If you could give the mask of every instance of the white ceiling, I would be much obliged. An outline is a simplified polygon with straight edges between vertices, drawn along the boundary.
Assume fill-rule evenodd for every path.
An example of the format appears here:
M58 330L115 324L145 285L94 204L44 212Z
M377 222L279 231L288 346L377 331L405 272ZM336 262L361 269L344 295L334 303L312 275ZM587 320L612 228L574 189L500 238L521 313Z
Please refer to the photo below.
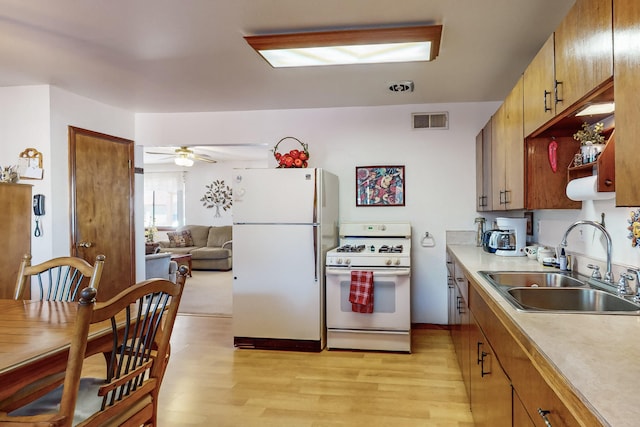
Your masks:
M0 86L51 84L80 95L135 112L187 112L381 105L502 100L545 40L553 31L574 1L570 0L84 0L0 0ZM444 25L439 58L430 63L316 67L306 69L273 69L246 44L243 35L299 30L303 31L431 23ZM416 84L414 93L395 94L387 90L388 82L411 79Z
M504 98L532 58L566 13L575 0L83 0L0 0L0 86L49 84L101 102L135 112L178 112L233 111L456 102L498 101ZM243 36L277 32L359 28L419 24L443 24L440 55L433 62L282 69L273 69L244 42ZM219 147L218 153L209 153L220 160L264 156L264 147ZM389 82L411 79L416 87L413 93L393 93L388 90ZM171 157L145 155L147 162L171 162Z

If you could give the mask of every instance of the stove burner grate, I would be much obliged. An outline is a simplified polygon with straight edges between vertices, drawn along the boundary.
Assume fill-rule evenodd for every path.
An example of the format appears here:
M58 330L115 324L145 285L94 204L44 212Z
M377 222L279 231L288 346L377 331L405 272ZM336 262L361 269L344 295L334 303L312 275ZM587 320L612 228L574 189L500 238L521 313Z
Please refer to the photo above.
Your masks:
M348 253L360 252L364 251L366 245L362 244L360 245L344 245L336 249L337 252L350 252Z
M394 246L384 245L379 248L378 252L381 253L402 253L403 251L403 245L396 245Z

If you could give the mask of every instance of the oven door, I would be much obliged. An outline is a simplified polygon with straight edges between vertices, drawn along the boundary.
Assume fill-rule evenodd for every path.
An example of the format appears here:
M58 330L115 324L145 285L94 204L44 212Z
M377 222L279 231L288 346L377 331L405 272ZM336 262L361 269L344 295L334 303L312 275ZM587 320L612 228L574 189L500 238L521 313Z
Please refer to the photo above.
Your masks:
M384 330L395 331L410 331L410 269L382 268L367 268L367 271L373 271L374 283L374 308L373 313L360 313L352 311L352 305L349 301L351 278L351 270L347 268L336 268L326 267L326 320L328 329Z

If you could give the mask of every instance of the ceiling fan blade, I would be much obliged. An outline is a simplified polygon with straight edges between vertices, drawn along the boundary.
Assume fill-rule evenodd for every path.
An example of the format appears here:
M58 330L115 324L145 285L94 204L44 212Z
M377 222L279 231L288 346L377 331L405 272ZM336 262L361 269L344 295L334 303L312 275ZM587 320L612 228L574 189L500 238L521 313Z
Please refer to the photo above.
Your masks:
M158 155L165 155L170 156L174 154L170 153L163 152L149 151L145 151L144 155L145 154Z
M217 163L217 161L208 156L195 154L191 154L193 155L189 156L195 160L201 161L209 163Z

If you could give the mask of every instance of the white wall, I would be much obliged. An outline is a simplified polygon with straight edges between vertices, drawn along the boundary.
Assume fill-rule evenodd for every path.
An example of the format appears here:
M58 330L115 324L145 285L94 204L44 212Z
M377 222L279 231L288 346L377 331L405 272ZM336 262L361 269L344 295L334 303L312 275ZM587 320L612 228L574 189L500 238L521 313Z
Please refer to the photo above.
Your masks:
M42 180L20 180L21 183L33 185L33 194L44 194L46 214L41 218L42 237L32 237L32 248L33 262L38 263L50 258L69 254L70 231L68 149L68 126L72 125L121 137L134 139L134 114L120 109L114 108L51 86L41 85L0 88L0 165L5 166L17 163L18 155L26 148L34 148L43 153L43 164L44 174Z
M218 226L225 225L232 225L232 210L220 210L221 217L215 217L215 208L206 208L200 200L207 190L205 186L217 180L223 180L225 185L232 187L233 168L259 168L268 166L266 160L264 161L246 161L224 162L212 164L199 162L195 162L193 166L184 168L171 164L145 164L145 173L150 172L185 171L185 224L210 225ZM162 232L157 240L166 240Z
M266 143L272 146L284 136L293 136L308 144L311 156L308 166L324 168L338 175L340 180L340 218L344 221L409 221L413 227L413 279L412 322L446 324L445 230L472 229L475 215L475 136L500 103L459 103L455 104L413 105L382 107L355 107L349 108L178 114L136 114L136 143L148 146L176 145L175 141L209 141L213 143ZM355 207L355 166L384 165L404 165L406 169L406 207ZM448 130L411 130L411 113L449 111L450 126ZM420 247L420 238L427 230L435 237L436 248ZM206 179L201 183L203 195Z
M133 113L106 105L85 97L82 97L56 87L51 87L51 128L50 141L52 166L49 170L45 169L45 173L55 191L50 203L52 207L52 226L50 230L53 235L53 241L50 256L64 256L70 253L69 245L70 241L69 180L69 148L68 127L72 126L127 139L133 139L135 135L134 128L135 122ZM142 245L140 254L145 252Z
M35 217L32 212L27 213L32 217L31 248L34 261L45 259L50 253L50 249L53 240L51 206L51 167L52 163L51 150L49 143L50 131L50 123L49 86L23 86L0 88L0 166L17 165L19 154L27 148L35 148L43 154L43 167L45 171L45 180L21 180L20 183L33 185L32 194L45 194L45 211L47 215L41 217L41 226L42 234L39 238L32 235L35 228Z
M630 238L629 221L631 212L639 208L616 208L614 200L600 200L598 201L584 201L581 210L554 210L536 211L534 215L535 229L538 241L546 245L556 247L559 243L567 228L574 222L578 220L588 220L601 221L601 214L605 213L605 226L611 236L613 244L612 253L612 262L619 265L640 267L640 245L632 248L632 242ZM578 253L602 261L597 263L603 273L606 259L606 242L601 233L593 227L581 226L572 230L569 236L567 249L569 253ZM614 270L616 274L616 281L619 276L619 271Z

